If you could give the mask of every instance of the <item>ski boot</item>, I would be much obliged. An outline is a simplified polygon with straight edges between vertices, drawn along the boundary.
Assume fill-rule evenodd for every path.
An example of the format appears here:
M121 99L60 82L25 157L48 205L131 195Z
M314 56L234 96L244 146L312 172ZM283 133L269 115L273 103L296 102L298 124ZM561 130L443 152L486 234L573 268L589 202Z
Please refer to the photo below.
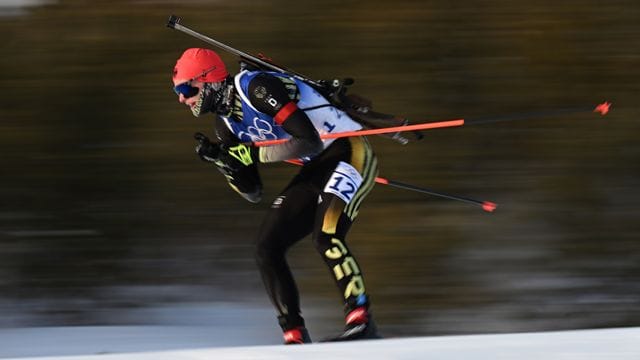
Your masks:
M360 306L348 312L345 318L345 322L346 324L343 333L335 337L324 340L329 342L358 340L371 339L378 339L382 337L377 333L377 328L372 318L367 306Z
M309 333L305 327L298 327L293 329L288 330L283 332L284 342L285 345L304 344L312 342Z
M304 325L304 321L299 315L291 318L283 315L278 317L279 323L283 331L284 344L287 345L312 343L309 333Z

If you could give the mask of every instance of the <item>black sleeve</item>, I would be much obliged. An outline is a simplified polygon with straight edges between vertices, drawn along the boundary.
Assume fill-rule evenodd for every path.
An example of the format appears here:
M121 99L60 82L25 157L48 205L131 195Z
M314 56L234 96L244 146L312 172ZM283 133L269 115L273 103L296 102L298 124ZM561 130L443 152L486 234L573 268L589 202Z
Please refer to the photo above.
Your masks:
M256 76L249 84L248 95L252 105L258 110L274 118L276 123L282 126L284 130L292 136L290 141L278 145L260 148L260 162L272 162L314 155L323 150L323 144L316 130L311 121L303 111L297 108L294 101L290 98L287 90L282 81L272 75L263 73Z
M219 141L220 142L227 145L234 145L240 142L237 136L231 132L225 123L223 119L218 116L216 116L215 122L215 126L216 136Z

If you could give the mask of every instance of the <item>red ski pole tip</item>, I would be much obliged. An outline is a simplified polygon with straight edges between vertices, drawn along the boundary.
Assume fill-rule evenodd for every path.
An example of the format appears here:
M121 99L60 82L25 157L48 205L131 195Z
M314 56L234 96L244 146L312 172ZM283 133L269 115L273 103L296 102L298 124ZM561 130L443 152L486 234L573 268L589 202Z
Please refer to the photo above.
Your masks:
M609 102L605 102L600 104L594 109L594 113L595 112L599 113L604 116L605 115L609 112L611 105L611 103Z
M484 211L488 212L492 212L497 208L497 204L490 202L483 202L482 207Z

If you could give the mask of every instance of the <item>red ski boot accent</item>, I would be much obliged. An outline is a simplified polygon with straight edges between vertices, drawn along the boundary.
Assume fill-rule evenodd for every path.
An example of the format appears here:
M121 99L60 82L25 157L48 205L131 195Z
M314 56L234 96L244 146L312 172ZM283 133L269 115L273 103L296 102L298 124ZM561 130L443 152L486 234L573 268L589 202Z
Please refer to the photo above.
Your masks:
M284 344L287 345L298 344L311 343L310 337L306 328L302 327L298 327L293 329L288 330L283 333L284 340Z
M359 324L363 324L368 322L368 313L366 308L364 307L359 307L355 309L348 313L345 319L346 325Z

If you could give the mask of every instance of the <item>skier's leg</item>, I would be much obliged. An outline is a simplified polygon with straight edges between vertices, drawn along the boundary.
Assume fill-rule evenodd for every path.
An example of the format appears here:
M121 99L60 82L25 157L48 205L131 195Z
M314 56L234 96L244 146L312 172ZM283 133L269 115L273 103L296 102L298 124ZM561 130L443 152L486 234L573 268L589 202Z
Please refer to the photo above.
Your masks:
M265 217L258 236L256 251L256 260L269 297L277 310L279 323L285 333L285 342L299 342L294 339L288 339L289 331L300 331L301 339L305 342L310 342L304 328L304 321L301 315L298 290L285 257L287 250L295 243L311 232L314 218L317 194L309 185L295 181L275 199Z
M369 307L370 303L366 291L362 270L346 243L346 236L358 213L361 203L374 186L377 173L377 161L365 138L353 138L348 141L351 149L349 158L341 162L333 169L323 189L314 227L313 238L315 246L328 267L336 283L345 304L345 332L333 340L347 340L378 337L376 329L370 314Z

